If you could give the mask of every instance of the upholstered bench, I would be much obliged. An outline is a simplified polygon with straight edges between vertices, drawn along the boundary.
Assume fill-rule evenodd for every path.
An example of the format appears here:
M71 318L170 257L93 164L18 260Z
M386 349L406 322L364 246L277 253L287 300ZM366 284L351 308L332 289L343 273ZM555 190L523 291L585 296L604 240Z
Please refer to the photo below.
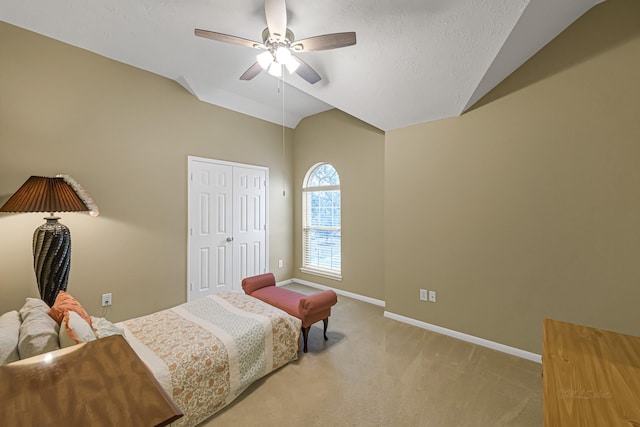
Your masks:
M278 308L298 318L302 321L302 331L304 342L303 352L307 353L307 344L308 336L311 325L323 319L324 327L324 339L329 340L326 334L328 325L328 318L331 313L331 307L337 303L337 296L335 292L331 290L324 291L311 295L305 295L300 293L276 286L275 278L272 272L246 278L242 281L242 287L246 294L250 295Z

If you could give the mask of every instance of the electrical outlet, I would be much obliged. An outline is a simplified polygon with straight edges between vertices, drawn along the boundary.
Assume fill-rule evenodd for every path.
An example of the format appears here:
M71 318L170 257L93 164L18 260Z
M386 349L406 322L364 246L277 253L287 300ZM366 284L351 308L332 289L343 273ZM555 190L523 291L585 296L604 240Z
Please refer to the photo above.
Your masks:
M106 294L102 294L102 307L111 306L112 304L112 293L104 293Z
M283 260L279 260L278 263L279 268L282 268L283 266Z
M436 301L436 291L429 291L428 294L428 298L429 302L431 302L435 303Z
M420 289L420 300L425 301L427 301L428 300L427 295L427 290L423 289Z

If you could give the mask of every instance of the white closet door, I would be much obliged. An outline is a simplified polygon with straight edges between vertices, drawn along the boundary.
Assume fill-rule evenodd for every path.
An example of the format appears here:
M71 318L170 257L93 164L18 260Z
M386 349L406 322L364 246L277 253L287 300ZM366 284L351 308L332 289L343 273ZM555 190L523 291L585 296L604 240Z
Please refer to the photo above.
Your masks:
M243 278L266 272L266 187L266 171L257 169L234 167L233 172L234 185L233 204L233 213L234 217L233 228L234 243L233 248L233 262L234 282L239 288Z
M265 168L193 157L189 157L189 187L188 300L192 300L211 294L227 290L242 292L241 284L242 278L266 272L268 255L267 236L267 198L268 170Z
M233 288L233 253L232 249L233 239L232 197L233 189L232 167L224 165L201 162L193 162L190 177L191 182L189 210L190 223L189 238L190 243L189 260L190 275L189 294L189 300L197 299L204 296Z

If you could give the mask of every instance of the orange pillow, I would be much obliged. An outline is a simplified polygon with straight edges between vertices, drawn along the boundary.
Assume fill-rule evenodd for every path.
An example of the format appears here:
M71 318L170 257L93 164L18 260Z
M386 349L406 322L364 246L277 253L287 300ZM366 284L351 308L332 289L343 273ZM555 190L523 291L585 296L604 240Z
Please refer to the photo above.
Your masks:
M91 325L91 321L90 317L86 311L77 300L65 291L60 291L57 296L54 304L49 311L49 315L60 325L67 311L74 311L90 325Z

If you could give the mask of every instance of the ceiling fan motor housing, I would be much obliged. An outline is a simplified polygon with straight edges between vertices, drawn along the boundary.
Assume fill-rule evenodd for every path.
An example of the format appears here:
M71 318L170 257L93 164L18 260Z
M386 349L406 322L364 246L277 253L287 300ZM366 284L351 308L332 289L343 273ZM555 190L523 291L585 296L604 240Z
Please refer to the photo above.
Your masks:
M293 32L287 28L284 39L276 37L271 36L270 32L268 27L263 30L262 35L263 43L269 48L274 44L276 48L281 45L289 48L294 40L295 40Z

